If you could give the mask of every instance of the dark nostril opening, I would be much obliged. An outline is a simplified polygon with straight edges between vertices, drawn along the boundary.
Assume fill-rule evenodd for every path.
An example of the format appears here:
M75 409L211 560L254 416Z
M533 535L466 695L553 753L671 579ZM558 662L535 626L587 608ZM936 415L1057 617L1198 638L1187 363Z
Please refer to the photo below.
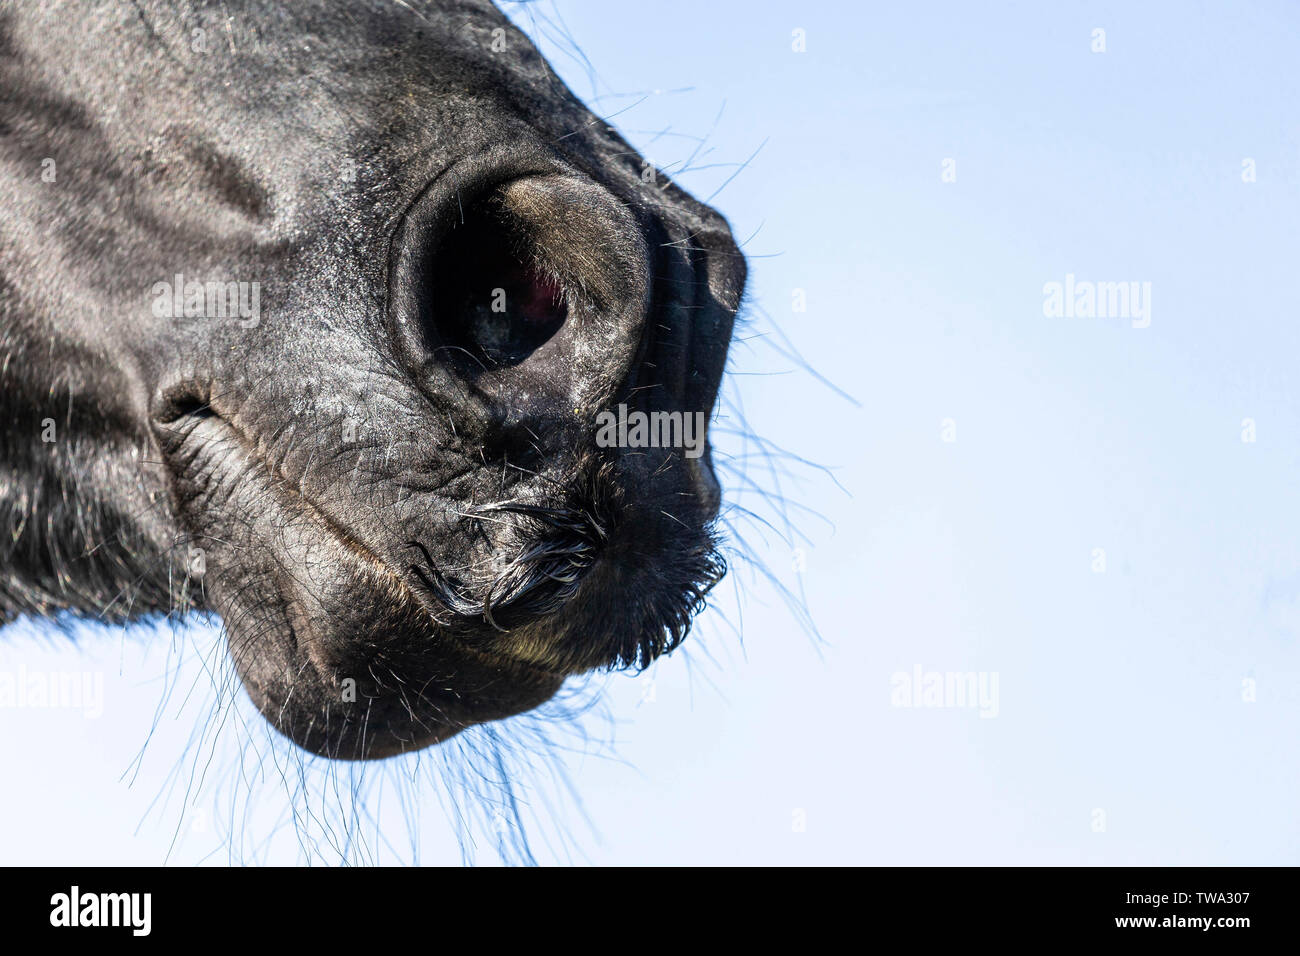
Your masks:
M626 382L648 313L653 272L642 221L606 188L572 172L512 171L486 160L435 179L404 215L390 248L388 303L389 325L404 362L431 398L467 387L466 396L491 403L512 427L525 419L570 423L594 414Z
M425 332L433 350L469 372L519 364L556 334L565 322L569 309L563 284L540 265L528 239L494 196L466 208L463 218L443 238L432 261L420 311L429 327Z

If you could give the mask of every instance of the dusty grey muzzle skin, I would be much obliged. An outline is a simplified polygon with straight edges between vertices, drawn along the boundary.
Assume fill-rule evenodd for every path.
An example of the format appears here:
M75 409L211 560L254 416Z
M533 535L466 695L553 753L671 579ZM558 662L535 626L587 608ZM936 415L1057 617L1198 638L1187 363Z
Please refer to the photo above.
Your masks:
M203 608L222 616L238 677L267 720L303 748L340 759L378 758L419 748L546 701L569 674L646 663L677 645L723 568L711 528L720 503L710 459L678 448L600 447L596 417L621 403L640 411L711 414L746 271L724 219L668 182L562 85L533 46L488 2L100 3L0 3L0 603L3 618L68 611L114 622Z

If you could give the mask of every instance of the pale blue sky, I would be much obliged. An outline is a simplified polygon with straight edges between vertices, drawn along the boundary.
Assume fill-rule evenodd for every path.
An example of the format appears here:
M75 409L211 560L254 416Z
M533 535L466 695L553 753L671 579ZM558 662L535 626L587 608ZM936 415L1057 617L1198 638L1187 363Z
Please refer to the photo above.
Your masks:
M850 404L763 345L768 321L756 312L733 369L732 389L758 435L833 469L840 485L797 465L784 491L827 518L803 517L802 575L790 546L771 534L762 556L790 587L801 577L823 641L805 635L764 580L740 568L688 646L644 678L610 677L605 692L612 723L592 714L584 726L614 739L613 758L573 755L566 762L591 828L568 796L547 810L544 786L527 798L545 820L537 859L556 859L544 836L569 833L573 858L603 863L1026 863L1207 864L1300 862L1300 652L1300 513L1293 490L1300 457L1296 282L1300 201L1300 74L1294 64L1300 13L1289 3L901 4L562 0L537 6L544 51L576 91L670 172L696 153L680 184L719 206L753 257L751 295L817 370L861 403ZM19 785L0 788L0 862L162 862L179 827L173 861L330 859L329 847L310 848L313 826L281 819L298 760L264 761L260 780L238 775L242 731L232 719L210 750L201 739L180 759L213 694L200 657L218 650L212 630L199 625L180 634L85 634L77 651L12 628L0 643L0 667L105 670L104 716L0 708L0 758ZM410 856L409 816L423 863L461 859L433 784L456 759L444 752L371 774L367 804L391 847L365 836L354 857L392 861ZM1042 287L1070 273L1080 280L1151 282L1151 321L1045 318ZM891 676L916 669L997 674L997 717L973 709L893 707ZM503 740L527 742L536 722L500 728ZM154 723L158 725L134 780L124 776ZM589 62L565 54L556 13ZM761 459L748 459L752 479L769 481ZM167 672L175 689L155 722ZM1257 182L1242 182L1242 160L1253 158ZM790 49L794 29L806 31L806 53ZM1106 52L1091 52L1096 27L1105 29ZM941 181L944 159L955 160L956 182ZM399 800L420 793L418 821Z

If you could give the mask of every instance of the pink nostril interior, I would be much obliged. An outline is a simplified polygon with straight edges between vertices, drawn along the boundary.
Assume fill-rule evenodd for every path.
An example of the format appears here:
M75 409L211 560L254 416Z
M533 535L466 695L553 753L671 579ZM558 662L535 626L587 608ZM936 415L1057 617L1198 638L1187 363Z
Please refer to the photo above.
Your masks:
M522 270L518 281L519 313L522 319L530 323L542 325L560 321L565 317L566 309L563 299L563 291L558 283L530 267Z

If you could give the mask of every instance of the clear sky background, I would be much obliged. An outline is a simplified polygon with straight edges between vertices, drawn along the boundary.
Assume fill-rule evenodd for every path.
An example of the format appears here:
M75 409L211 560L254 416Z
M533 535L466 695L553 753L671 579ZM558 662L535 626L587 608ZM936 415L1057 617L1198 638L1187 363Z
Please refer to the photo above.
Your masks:
M800 539L737 524L783 586L804 592L821 638L809 635L766 578L740 564L686 648L641 677L613 676L601 682L603 704L575 722L544 716L509 722L452 748L359 771L324 767L281 748L242 703L208 720L222 651L214 627L77 631L77 646L26 623L0 635L0 668L103 672L103 714L0 707L0 863L385 861L460 862L456 809L489 814L471 833L467 856L490 864L497 836L518 832L513 813L462 792L474 753L502 747L536 859L607 863L1294 864L1300 861L1300 563L1297 225L1300 221L1300 10L1290 3L1103 3L609 2L559 0L512 12L576 92L686 188L720 207L751 256L751 316L736 350L719 447L748 478L731 477L732 501L781 522L748 483L780 490ZM1150 327L1122 318L1047 318L1043 288L1072 274L1077 280L1150 282ZM995 675L996 708L899 706L898 673ZM833 478L736 436L738 404L758 437L831 469ZM853 397L849 402L771 347L778 325L816 371ZM570 795L540 741L547 733L564 748Z

